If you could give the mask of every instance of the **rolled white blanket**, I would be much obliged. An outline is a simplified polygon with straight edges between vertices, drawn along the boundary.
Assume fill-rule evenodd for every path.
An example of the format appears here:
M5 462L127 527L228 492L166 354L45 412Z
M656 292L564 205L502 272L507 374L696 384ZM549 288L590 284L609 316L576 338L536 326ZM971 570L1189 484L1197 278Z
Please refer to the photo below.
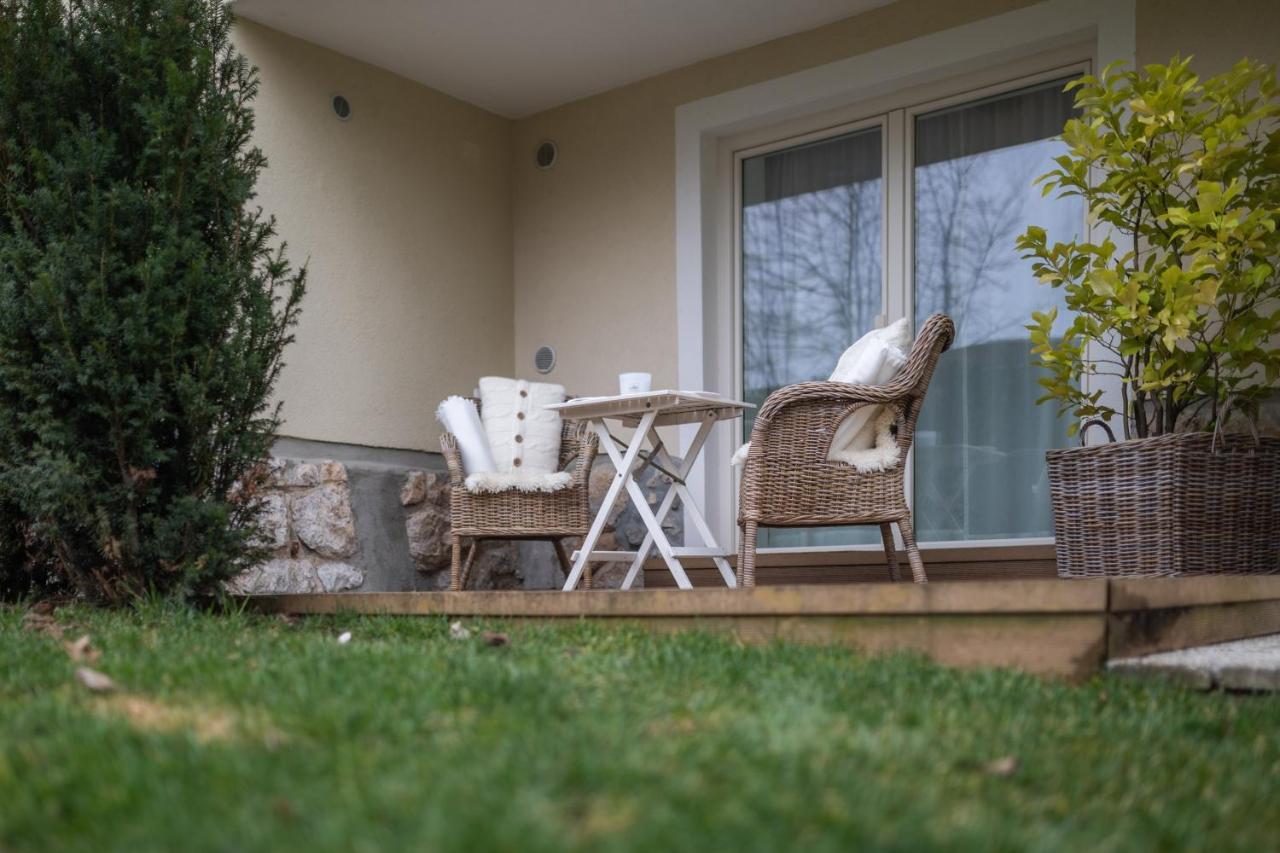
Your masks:
M488 439L474 402L464 397L451 396L440 403L436 411L436 417L448 432L454 436L461 454L464 473L468 475L490 473L497 471Z

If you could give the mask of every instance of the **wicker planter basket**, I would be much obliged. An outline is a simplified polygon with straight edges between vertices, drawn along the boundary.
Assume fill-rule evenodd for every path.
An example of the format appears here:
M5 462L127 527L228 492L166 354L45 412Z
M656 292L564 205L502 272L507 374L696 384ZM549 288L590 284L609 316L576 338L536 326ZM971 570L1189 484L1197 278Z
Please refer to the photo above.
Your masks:
M1202 574L1280 574L1280 439L1238 435L1186 433L1047 452L1046 456L1054 517L1058 574L1065 578L1106 577L1145 577Z

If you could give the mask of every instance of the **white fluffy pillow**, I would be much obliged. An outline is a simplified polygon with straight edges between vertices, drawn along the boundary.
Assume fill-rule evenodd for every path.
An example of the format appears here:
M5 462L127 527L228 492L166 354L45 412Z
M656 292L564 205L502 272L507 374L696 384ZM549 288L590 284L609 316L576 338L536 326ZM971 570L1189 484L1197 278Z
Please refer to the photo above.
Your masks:
M903 318L883 328L870 331L844 352L829 380L862 385L882 385L890 382L905 365L911 342L911 332L907 320ZM838 426L827 459L835 461L848 461L847 455L850 451L870 449L876 445L876 421L884 407L867 405L860 407L848 415Z
M555 473L558 468L562 419L557 412L546 409L546 405L564 402L565 390L559 384L539 383L500 377L483 377L479 384L483 424L499 472L529 475Z
M850 464L862 473L885 470L898 462L899 450L891 430L894 418L893 411L882 406L868 405L860 407L845 417L838 426L829 449L828 460ZM883 385L891 381L906 363L912 339L909 323L903 318L883 328L870 331L847 349L840 358L829 380L862 385ZM751 445L749 441L736 452L731 461L734 465L744 465Z

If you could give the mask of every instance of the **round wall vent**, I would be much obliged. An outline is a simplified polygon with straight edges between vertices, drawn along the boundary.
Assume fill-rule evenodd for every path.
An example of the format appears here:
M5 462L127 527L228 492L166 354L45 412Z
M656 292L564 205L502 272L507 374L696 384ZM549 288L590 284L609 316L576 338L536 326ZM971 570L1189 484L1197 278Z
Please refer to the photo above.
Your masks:
M539 144L535 152L535 163L538 168L544 170L548 170L552 168L556 162L558 157L558 149L556 145L553 141L545 141Z
M352 111L349 101L343 96L339 94L334 94L331 99L331 105L334 112L338 119L345 121L350 118Z
M537 371L542 374L547 374L554 368L556 360L556 354L552 347L544 345L538 348L534 355L534 366Z

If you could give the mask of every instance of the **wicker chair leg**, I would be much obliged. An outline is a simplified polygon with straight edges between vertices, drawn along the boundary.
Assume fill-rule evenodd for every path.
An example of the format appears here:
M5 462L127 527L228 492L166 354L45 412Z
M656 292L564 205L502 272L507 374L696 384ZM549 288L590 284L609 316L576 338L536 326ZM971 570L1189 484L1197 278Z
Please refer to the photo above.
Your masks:
M476 556L479 548L480 539L473 539L467 554L461 573L460 581L458 589L460 590L465 589Z
M552 542L556 555L557 559L566 579L572 571L572 565L569 554L565 547L563 540L559 539L553 539Z
M908 552L908 558L912 573L914 583L927 583L927 578L922 560L919 553L912 526L909 517L904 517L897 522Z
M581 581L581 589L588 590L592 589L593 579L593 565L588 561L585 566Z
M450 591L460 591L462 587L461 562L461 537L454 534L451 538L451 548L450 581Z
M738 588L753 588L755 584L755 567L758 525L753 521L746 521L743 525L743 532L738 563Z
M896 551L891 523L883 523L879 526L891 580L895 582L901 580L899 560Z

